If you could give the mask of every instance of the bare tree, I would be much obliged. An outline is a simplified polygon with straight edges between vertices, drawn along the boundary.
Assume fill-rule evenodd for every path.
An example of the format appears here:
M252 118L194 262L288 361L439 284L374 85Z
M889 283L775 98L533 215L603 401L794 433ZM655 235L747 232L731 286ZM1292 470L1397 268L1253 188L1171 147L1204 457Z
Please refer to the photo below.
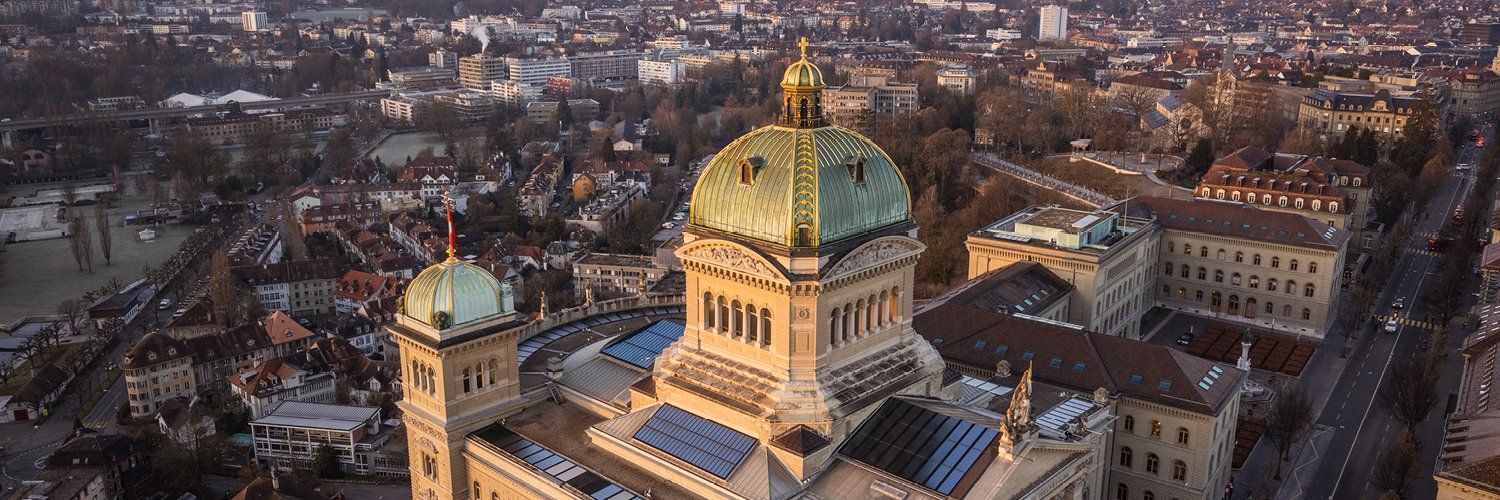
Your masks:
M111 265L112 247L111 228L107 211L104 203L100 202L94 205L94 211L95 225L99 239L99 246L106 261L106 265Z
M1112 99L1115 105L1130 112L1139 119L1151 111L1164 92L1156 89L1139 85L1128 85L1113 93Z
M1388 493L1394 491L1399 499L1404 491L1408 481L1415 472L1417 456L1417 445L1412 438L1410 431L1403 429L1396 439L1388 443L1374 471L1371 481Z
M294 205L291 201L281 202L281 234L286 246L286 252L288 260L301 260L306 258L307 249L300 225L297 221L297 212Z
M88 242L89 236L86 228L81 218L77 216L73 216L69 221L68 228L69 245L79 271L85 271L85 260L92 252L91 246ZM89 271L92 271L90 262Z
M1436 385L1437 371L1429 356L1420 355L1403 362L1393 361L1390 371L1390 375L1379 391L1379 399L1392 411L1393 417L1402 422L1408 432L1414 432L1417 425L1424 421L1439 399L1438 391Z
M64 299L58 306L56 310L57 314L64 317L65 321L66 329L69 335L76 335L81 334L84 326L88 319L87 312L90 304L78 299ZM60 326L59 331L64 330Z
M1276 445L1278 456L1274 479L1280 480L1282 465L1288 458L1291 449L1305 438L1312 428L1313 418L1311 403L1300 389L1293 389L1279 396L1267 420L1265 432L1266 436Z
M241 315L239 295L235 287L234 279L231 273L226 250L221 249L215 252L210 262L210 295L215 315L226 326L234 326Z

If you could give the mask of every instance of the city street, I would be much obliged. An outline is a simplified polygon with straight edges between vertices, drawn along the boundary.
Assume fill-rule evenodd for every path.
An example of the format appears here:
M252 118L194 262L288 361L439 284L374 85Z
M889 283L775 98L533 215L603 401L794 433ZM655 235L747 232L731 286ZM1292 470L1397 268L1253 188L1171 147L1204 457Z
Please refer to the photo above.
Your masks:
M1419 213L1405 252L1399 260L1372 312L1379 318L1398 317L1401 325L1393 335L1380 331L1384 320L1366 323L1352 335L1352 343L1344 360L1334 356L1344 347L1342 337L1330 337L1302 378L1303 388L1309 392L1318 411L1315 427L1331 430L1331 437L1319 451L1321 455L1314 469L1295 471L1299 480L1288 479L1278 498L1287 495L1309 498L1378 498L1381 492L1370 480L1388 442L1396 438L1403 428L1379 400L1378 392L1392 364L1420 352L1418 344L1434 331L1414 323L1425 321L1428 307L1422 293L1423 287L1441 286L1431 281L1440 258L1424 250L1427 239L1438 232L1469 190L1475 170L1457 171L1443 182L1431 204ZM1450 353L1439 366L1440 399L1429 418L1420 425L1416 440L1422 445L1416 472L1406 494L1412 498L1431 498L1436 492L1431 476L1443 430L1443 407L1457 384L1461 357L1455 354L1464 338L1453 334L1444 348ZM1480 151L1467 143L1455 161L1477 163ZM1263 440L1256 450L1263 463L1274 459L1274 447ZM1395 310L1391 304L1399 298L1407 307ZM1297 482L1310 488L1303 492Z

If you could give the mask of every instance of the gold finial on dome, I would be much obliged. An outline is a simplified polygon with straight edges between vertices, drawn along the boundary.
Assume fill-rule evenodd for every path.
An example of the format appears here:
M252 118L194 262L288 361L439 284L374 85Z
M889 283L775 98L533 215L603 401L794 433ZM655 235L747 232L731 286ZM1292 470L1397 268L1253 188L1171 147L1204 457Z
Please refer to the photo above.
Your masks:
M800 38L798 45L800 49L801 55L801 60L806 60L807 56L807 48L810 44L805 36Z
M448 257L445 263L450 263L457 262L456 255L456 237L453 213L452 201L449 191L444 191L442 196L446 210L447 226L449 239L449 243L447 251Z

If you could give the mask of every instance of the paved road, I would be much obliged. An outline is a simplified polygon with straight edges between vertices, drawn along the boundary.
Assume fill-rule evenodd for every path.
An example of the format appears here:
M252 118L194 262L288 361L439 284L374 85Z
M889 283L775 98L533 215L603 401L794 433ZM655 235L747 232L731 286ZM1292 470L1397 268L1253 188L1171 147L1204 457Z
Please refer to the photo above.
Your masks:
M1414 325L1402 325L1395 334L1384 334L1375 326L1357 334L1343 371L1334 382L1334 388L1316 423L1333 429L1334 433L1315 474L1305 498L1379 498L1380 491L1371 481L1372 473L1387 443L1398 435L1402 427L1378 399L1378 389L1385 381L1391 361L1401 361L1417 352L1421 339L1433 334L1430 329ZM1421 292L1424 286L1442 286L1432 281L1439 258L1424 251L1428 233L1438 232L1473 184L1474 169L1466 172L1457 171L1443 182L1434 199L1419 216L1410 241L1403 242L1409 249L1400 259L1385 290L1375 308L1375 315L1397 315L1421 321L1427 311ZM1431 498L1436 492L1431 469L1442 434L1442 410L1448 393L1455 387L1458 355L1449 355L1442 369L1440 383L1442 397L1416 437L1423 444L1417 472L1407 491L1409 498ZM1468 144L1460 153L1458 161L1477 163L1478 151ZM1452 335L1446 348L1453 352L1462 342L1461 335ZM1391 303L1398 298L1405 299L1406 310L1394 310ZM1304 380L1308 384L1328 384L1328 380Z

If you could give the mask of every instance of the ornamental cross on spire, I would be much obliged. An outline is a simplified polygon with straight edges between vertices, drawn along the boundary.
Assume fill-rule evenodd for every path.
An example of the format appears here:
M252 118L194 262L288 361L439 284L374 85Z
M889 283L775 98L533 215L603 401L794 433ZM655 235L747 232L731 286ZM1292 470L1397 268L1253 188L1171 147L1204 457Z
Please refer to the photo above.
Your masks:
M801 52L801 59L806 60L807 47L810 45L806 37L801 37L798 44Z
M456 234L454 226L452 200L448 191L444 191L442 198L445 206L448 230L449 244L447 249L449 261L456 261Z

